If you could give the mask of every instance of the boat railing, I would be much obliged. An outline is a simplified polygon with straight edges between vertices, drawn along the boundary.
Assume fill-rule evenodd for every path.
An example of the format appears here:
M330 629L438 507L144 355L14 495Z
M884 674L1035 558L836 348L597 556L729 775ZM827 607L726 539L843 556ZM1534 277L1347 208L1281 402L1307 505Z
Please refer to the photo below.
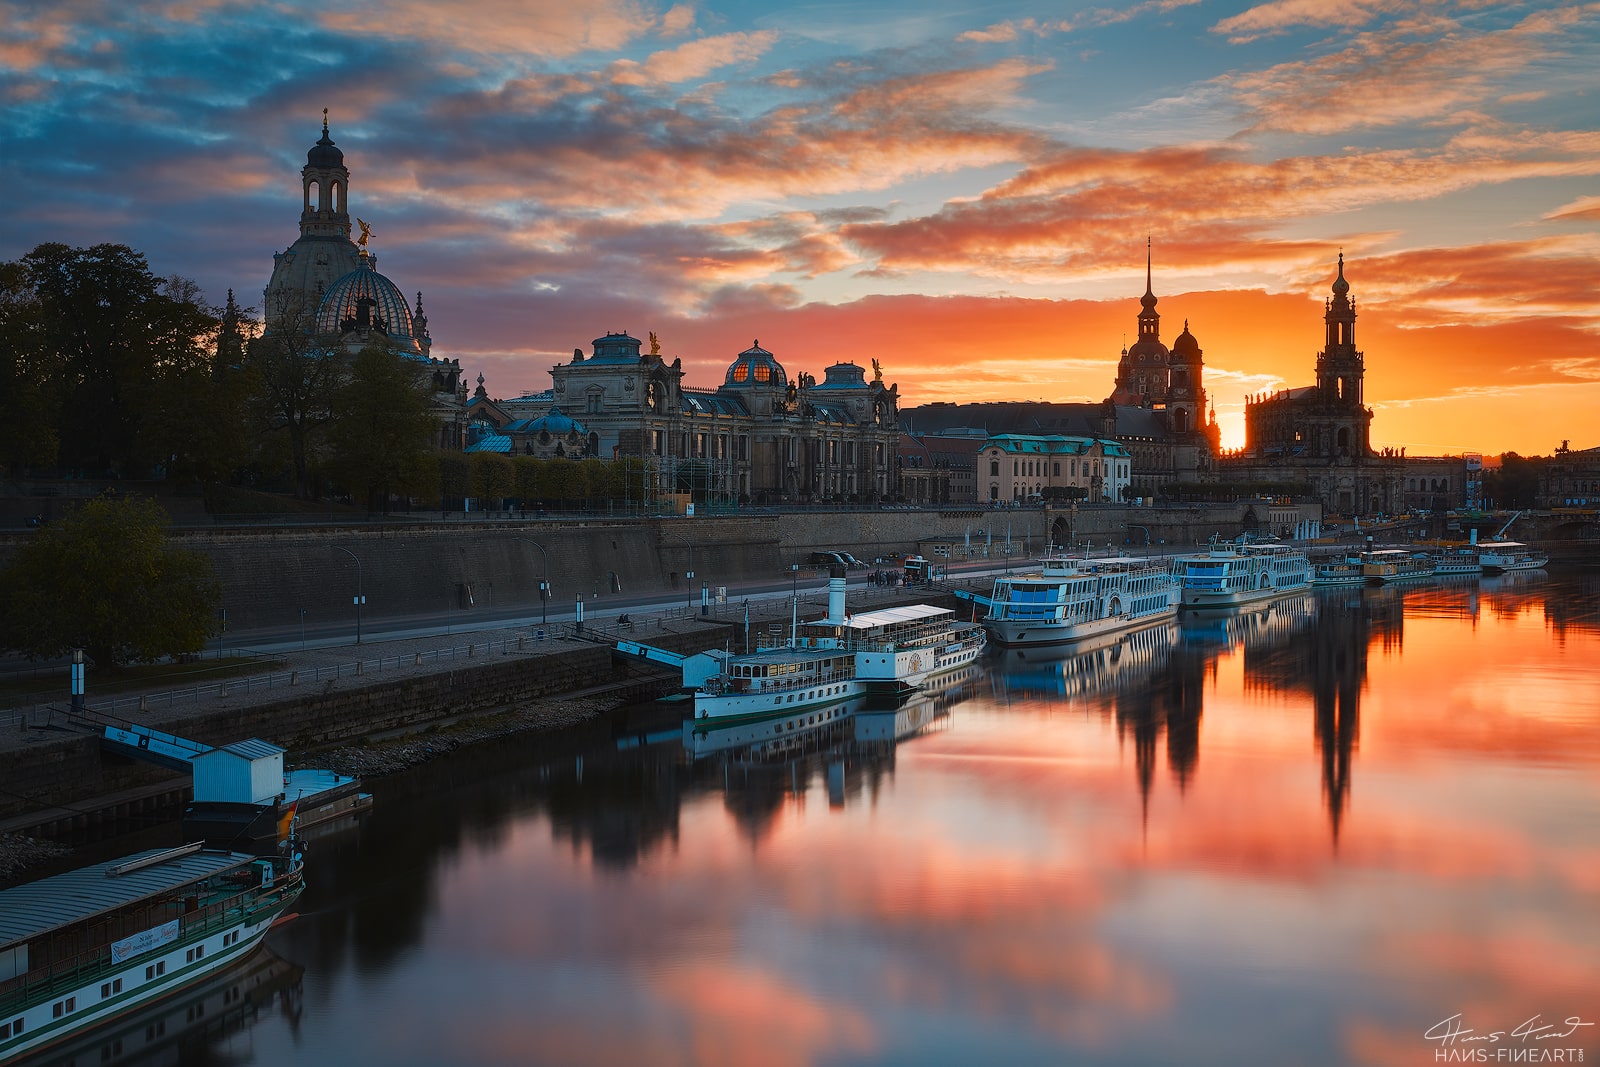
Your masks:
M0 1015L8 1015L36 996L47 996L81 987L95 975L113 966L110 942L50 962L0 982ZM263 892L256 886L177 917L181 923L178 944L202 937L240 921L250 911L274 905L290 887L299 884L301 874L295 872L278 877L272 889Z

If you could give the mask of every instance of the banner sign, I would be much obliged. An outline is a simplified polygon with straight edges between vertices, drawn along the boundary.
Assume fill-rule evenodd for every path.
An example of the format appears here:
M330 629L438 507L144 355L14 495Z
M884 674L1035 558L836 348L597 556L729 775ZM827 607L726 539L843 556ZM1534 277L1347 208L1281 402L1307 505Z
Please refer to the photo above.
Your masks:
M160 926L150 929L113 943L111 947L112 963L118 964L144 953L177 940L179 936L179 920L173 920Z

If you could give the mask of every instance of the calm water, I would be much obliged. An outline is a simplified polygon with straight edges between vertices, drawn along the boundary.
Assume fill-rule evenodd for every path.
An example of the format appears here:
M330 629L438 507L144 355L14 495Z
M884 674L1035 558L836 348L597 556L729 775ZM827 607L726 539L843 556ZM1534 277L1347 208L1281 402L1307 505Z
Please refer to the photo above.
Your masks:
M692 760L669 718L648 708L558 739L523 739L451 758L377 785L377 810L359 829L314 841L302 916L270 942L287 967L254 1014L180 1048L187 1063L408 1065L589 1064L1432 1064L1484 1052L1490 1062L1595 1060L1599 1047L1600 943L1600 578L1531 575L1402 590L1342 591L1150 631L1138 640L1075 655L998 657L893 719L865 719L776 752L714 751ZM1512 1036L1531 1018L1554 1029Z

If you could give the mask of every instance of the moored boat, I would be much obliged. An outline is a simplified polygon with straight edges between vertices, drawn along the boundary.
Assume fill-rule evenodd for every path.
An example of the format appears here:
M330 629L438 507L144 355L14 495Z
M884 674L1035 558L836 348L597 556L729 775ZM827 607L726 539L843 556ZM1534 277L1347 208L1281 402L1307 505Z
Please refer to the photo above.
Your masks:
M1447 546L1441 545L1430 550L1429 554L1433 560L1435 577L1447 577L1478 576L1483 572L1476 545L1461 545Z
M1477 544L1482 573L1488 574L1541 569L1548 563L1548 555L1520 542L1510 541L1496 541Z
M861 696L890 697L912 691L930 679L972 663L985 647L986 637L981 625L960 620L953 611L921 603L851 615L844 612L844 570L837 567L830 583L829 612L823 619L794 623L789 637L781 644L742 654L706 653L716 664L715 671L699 683L694 693L694 718L734 721L780 717L811 708L828 708Z
M1248 545L1226 545L1213 547L1209 552L1178 557L1176 572L1182 584L1182 607L1194 609L1231 607L1267 600L1292 592L1302 592L1310 587L1311 568L1305 553L1286 544L1265 543Z
M1426 553L1396 549L1373 549L1361 554L1362 572L1368 584L1387 584L1431 578L1436 571L1432 557Z
M1059 644L1156 624L1175 616L1181 589L1168 560L1119 556L1092 559L1074 556L1050 556L1041 560L1038 572L996 578L990 596L956 593L988 608L980 623L996 643L1010 647Z
M252 954L274 922L282 918L303 889L298 845L291 839L284 855L269 857L205 848L200 842L171 849L153 849L0 891L0 1062L56 1045L207 978Z
M1342 554L1335 556L1312 557L1308 559L1311 569L1310 584L1317 587L1334 586L1353 586L1365 584L1367 580L1359 555Z

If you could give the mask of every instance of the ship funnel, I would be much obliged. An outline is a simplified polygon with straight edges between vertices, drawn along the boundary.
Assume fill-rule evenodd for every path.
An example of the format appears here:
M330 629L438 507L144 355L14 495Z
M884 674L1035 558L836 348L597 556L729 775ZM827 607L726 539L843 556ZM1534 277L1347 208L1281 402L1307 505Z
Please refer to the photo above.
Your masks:
M829 596L827 622L831 624L842 624L845 620L845 601L847 578L844 566L835 565L830 567Z
M1475 546L1478 544L1478 531L1476 527L1472 527L1470 531L1469 544Z

